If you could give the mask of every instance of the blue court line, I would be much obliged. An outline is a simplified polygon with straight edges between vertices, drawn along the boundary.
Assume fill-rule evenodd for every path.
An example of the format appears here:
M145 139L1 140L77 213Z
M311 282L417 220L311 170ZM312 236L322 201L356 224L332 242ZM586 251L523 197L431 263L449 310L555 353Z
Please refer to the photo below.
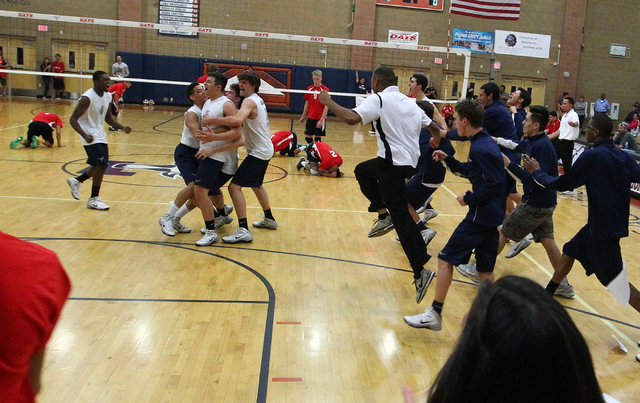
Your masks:
M227 303L250 304L268 304L269 301L223 300L197 300L179 299L175 299L131 298L111 298L89 297L69 297L68 300L85 301L117 302L166 302L189 303Z
M180 114L181 113L175 112L178 113L178 115L172 118L162 122L154 126L153 127L152 129L158 132L165 134L177 134L174 132L170 132L157 129L157 127L161 126L174 120L184 117L184 114Z

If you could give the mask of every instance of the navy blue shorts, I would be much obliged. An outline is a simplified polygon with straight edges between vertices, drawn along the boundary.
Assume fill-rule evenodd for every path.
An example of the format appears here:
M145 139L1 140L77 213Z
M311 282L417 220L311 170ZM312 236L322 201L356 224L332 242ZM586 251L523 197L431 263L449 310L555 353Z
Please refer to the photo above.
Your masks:
M113 101L110 105L110 107L111 113L113 117L117 117L118 113L116 104Z
M580 262L585 269L588 276L595 273L598 279L603 285L608 286L611 281L616 278L623 269L623 262L621 252L619 239L611 240L601 240L593 239L591 233L589 224L586 224L571 240L564 245L563 249L563 253L574 258Z
M498 251L499 237L499 233L496 227L489 227L481 225L465 219L457 227L447 243L438 256L442 260L456 266L462 264L468 263L473 249L475 249L477 268L477 272L493 272Z
M211 196L215 196L220 194L221 192L221 187L225 185L233 176L234 175L227 174L223 172L220 172L217 177L217 178L208 193Z
M417 174L412 177L406 185L406 194L407 202L416 210L422 207L426 201L438 188L425 186L422 182L422 174Z
M326 119L323 127L319 128L317 126L318 121L319 123L319 119L307 119L305 130L305 134L307 137L318 136L318 137L327 135L326 134Z
M216 180L220 173L224 163L207 157L203 160L200 160L196 174L195 185L208 189L212 189L216 182Z
M34 136L38 136L52 145L54 141L52 133L54 129L46 123L37 121L35 121L30 123L28 127L27 138L27 143L30 144Z
M249 155L243 161L238 168L238 169L231 182L241 187L259 187L263 185L264 177L270 160L263 160L253 156Z
M97 143L84 146L86 153L88 157L86 161L87 164L93 166L99 166L108 165L109 155L108 144L104 143Z
M195 181L199 163L199 161L196 157L196 155L199 150L180 143L176 148L174 152L174 159L182 177L186 185Z

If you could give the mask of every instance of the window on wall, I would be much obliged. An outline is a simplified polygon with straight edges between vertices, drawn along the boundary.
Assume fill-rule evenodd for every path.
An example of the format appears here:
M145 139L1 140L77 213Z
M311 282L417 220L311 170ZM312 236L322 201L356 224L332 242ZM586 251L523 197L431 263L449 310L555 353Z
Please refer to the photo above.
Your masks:
M19 66L23 66L24 64L24 48L20 47L17 47L16 50L17 50L16 55L16 65Z
M531 87L527 87L527 90L531 96L532 98L533 96L533 88Z
M452 86L452 96L454 97L458 97L459 95L459 82L457 81L453 81Z
M68 65L69 69L73 70L76 69L76 52L74 51L69 51L68 54Z
M88 56L89 57L88 70L92 71L96 70L96 54L92 52L90 52Z

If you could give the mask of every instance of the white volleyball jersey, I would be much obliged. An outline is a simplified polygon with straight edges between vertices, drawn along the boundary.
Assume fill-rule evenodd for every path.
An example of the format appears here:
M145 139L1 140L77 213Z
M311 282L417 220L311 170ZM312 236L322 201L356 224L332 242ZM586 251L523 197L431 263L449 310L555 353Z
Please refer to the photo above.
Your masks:
M207 100L202 109L202 116L214 117L219 118L224 117L224 104L227 102L231 102L226 96L222 96L213 100ZM227 141L213 141L211 142L200 142L200 149L209 149L221 146L227 143ZM208 157L221 162L226 163L228 155L229 154L226 152L212 154L212 155ZM210 125L209 128L213 130L219 128L221 125Z
M109 109L112 97L107 90L101 98L92 87L81 96L86 97L90 100L90 105L84 114L78 118L78 124L87 135L93 136L93 140L92 143L87 143L84 138L80 136L81 141L84 146L100 143L107 144L107 136L104 127L106 113Z
M274 148L270 138L271 136L269 127L269 123L266 106L262 97L255 93L245 99L251 99L257 104L258 116L254 119L247 119L243 125L245 137L245 146L249 155L253 156L262 160L270 160L273 156L274 152Z
M197 105L193 105L185 114L185 120L181 139L181 143L189 147L196 149L200 149L200 142L196 138L189 128L186 123L186 118L187 114L191 112L196 114L198 120L198 124L201 128L202 116L202 110Z

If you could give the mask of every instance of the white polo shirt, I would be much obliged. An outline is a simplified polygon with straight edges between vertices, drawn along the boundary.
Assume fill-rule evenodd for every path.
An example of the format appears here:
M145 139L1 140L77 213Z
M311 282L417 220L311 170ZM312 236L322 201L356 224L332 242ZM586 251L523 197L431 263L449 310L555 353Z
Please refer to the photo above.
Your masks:
M564 114L561 118L559 140L568 140L573 141L577 139L579 135L579 118L577 114L574 109ZM568 124L571 122L578 124L577 126L573 127Z
M419 141L421 126L428 126L431 122L422 109L417 106L416 101L399 92L398 86L389 86L379 93L374 94L364 99L361 105L353 109L361 117L363 125L375 120L378 148L377 156L392 162L396 166L416 166L420 154Z

